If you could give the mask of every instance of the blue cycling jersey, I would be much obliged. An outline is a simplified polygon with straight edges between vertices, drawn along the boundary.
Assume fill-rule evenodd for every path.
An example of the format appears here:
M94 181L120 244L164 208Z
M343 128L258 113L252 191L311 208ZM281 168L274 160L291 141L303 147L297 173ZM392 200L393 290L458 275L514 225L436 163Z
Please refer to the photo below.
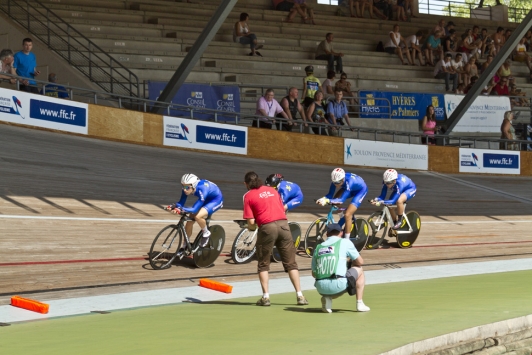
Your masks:
M411 189L415 194L416 186L412 180L405 175L399 173L395 185L391 188L392 192L388 200L383 200L386 198L386 194L388 189L386 185L383 180L383 185L381 195L374 200L376 201L381 201L385 204L395 204L401 195L403 193Z
M207 180L200 180L197 185L194 194L198 199L192 207L187 208L183 207L188 197L183 190L180 200L176 203L176 207L180 208L185 212L194 213L198 213L201 208L205 205L212 201L217 200L223 201L223 197L221 191L217 185Z
M367 189L367 185L361 177L355 174L349 173L345 174L344 182L340 187L343 191L342 195L336 199L332 199L336 190L336 187L332 182L330 187L329 192L325 197L329 199L331 203L340 204L344 202L349 198L357 195L357 193Z
M283 205L287 205L289 210L290 210L301 204L303 200L303 196L302 192L300 188L297 184L290 182L286 181L282 181L278 184L277 189L281 197Z

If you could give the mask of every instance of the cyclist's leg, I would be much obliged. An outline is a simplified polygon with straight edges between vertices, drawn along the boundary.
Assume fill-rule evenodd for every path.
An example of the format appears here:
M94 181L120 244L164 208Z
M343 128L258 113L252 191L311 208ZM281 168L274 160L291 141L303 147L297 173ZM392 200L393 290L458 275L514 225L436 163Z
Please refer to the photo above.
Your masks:
M349 238L351 233L352 223L353 217L356 211L360 206L368 192L367 187L356 193L354 197L352 198L351 203L348 207L345 212L345 238Z
M409 189L402 193L400 197L397 202L397 211L398 215L402 216L404 213L404 208L405 210L404 204L408 201L415 196L416 190L416 188L412 188L414 189Z
M287 212L301 205L303 201L303 196L302 194L298 194L298 195L291 199L286 202L285 204L287 207L286 213Z
M196 221L202 230L203 234L200 244L201 247L205 247L208 243L210 235L210 233L207 227L206 219L210 216L215 212L223 207L223 198L220 197L208 202L203 206L195 217Z

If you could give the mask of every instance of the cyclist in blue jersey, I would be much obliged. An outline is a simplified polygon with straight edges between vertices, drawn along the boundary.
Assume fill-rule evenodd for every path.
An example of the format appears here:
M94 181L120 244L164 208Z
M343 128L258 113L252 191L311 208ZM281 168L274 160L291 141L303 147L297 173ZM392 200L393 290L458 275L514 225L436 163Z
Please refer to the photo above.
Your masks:
M396 230L401 227L403 215L405 207L404 206L405 202L415 196L416 190L416 186L414 182L405 175L396 173L398 172L393 169L387 169L383 175L383 184L382 191L380 196L371 201L372 204L378 206L382 203L389 205L397 205L396 211L390 208L390 212L394 221L392 229ZM388 189L393 190L388 200L385 200Z
M181 177L182 193L180 200L175 204L167 206L166 209L177 214L184 212L191 213L189 218L194 219L187 222L185 228L187 235L191 236L195 220L203 231L203 235L199 245L204 248L208 243L211 234L207 227L206 218L210 217L216 211L223 207L223 196L217 185L207 180L200 180L195 174L186 174ZM199 197L193 206L188 208L184 207L186 200L189 195L193 195Z
M367 186L363 179L359 176L351 173L346 173L342 168L337 168L332 171L331 176L332 182L329 191L327 195L317 200L316 203L323 206L329 203L332 204L341 204L349 198L352 198L351 202L345 211L344 217L338 222L341 226L345 222L345 228L344 238L350 238L350 232L352 228L352 220L355 213L361 204L368 191ZM338 192L334 193L338 187Z
M300 188L297 184L291 182L285 181L283 175L279 174L271 174L266 178L265 183L268 186L275 188L280 194L282 203L283 203L285 212L289 211L295 208L300 205L303 201L303 194Z

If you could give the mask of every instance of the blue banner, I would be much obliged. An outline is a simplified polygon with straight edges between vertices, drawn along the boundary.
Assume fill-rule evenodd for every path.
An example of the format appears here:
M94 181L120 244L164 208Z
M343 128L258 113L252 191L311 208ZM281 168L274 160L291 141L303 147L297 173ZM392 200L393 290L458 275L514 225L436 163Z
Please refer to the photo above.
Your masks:
M84 127L86 126L87 110L83 108L60 104L52 102L43 101L34 99L30 99L30 118L59 123Z
M434 106L437 121L445 118L444 94L438 94L407 93L393 92L367 91L360 91L360 118L386 118L390 117L396 119L411 119L422 120L425 115L427 107L430 105Z
M246 132L227 128L219 128L208 126L200 125L198 124L196 128L196 141L200 143L204 143L211 144L228 146L233 147L246 148Z
M484 153L483 158L483 166L486 168L494 168L515 169L519 169L519 156L507 154L489 153Z
M175 104L187 106L192 106L198 109L202 108L229 112L228 116L218 115L218 120L222 122L235 120L235 116L230 113L240 112L240 103L239 88L236 86L218 86L202 84L196 84L184 83L171 102ZM168 83L162 82L152 82L148 82L149 100L156 100ZM204 120L214 120L214 114L202 113L194 111L194 118ZM175 116L183 116L188 117L191 112L180 110L170 110L170 115Z

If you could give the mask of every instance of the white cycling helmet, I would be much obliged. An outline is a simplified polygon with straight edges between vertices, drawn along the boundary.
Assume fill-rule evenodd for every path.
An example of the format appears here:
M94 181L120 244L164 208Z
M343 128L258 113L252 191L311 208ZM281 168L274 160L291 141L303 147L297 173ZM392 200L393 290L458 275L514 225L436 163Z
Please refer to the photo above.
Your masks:
M184 185L192 185L194 189L196 187L200 180L196 175L192 174L184 174L181 179L181 184Z
M393 169L387 169L383 175L383 179L385 183L393 181L397 179L398 175L397 171Z
M333 183L338 183L344 179L345 177L345 171L341 168L337 168L333 170L331 174L331 179Z

